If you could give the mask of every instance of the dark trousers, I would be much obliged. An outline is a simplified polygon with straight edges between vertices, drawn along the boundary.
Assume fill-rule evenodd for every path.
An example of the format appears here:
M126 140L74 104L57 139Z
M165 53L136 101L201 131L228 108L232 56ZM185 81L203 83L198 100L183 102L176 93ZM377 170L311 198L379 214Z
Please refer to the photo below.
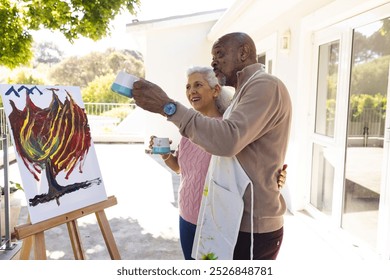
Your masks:
M255 233L254 236L253 259L256 260L275 260L279 252L282 243L283 237L283 226L282 228L273 232L265 233ZM238 239L235 248L233 258L235 260L249 260L250 258L251 234L246 232L239 232Z
M179 220L180 241L183 253L185 260L194 260L191 256L192 249L196 230L196 225L186 221L181 217L179 217L180 221Z

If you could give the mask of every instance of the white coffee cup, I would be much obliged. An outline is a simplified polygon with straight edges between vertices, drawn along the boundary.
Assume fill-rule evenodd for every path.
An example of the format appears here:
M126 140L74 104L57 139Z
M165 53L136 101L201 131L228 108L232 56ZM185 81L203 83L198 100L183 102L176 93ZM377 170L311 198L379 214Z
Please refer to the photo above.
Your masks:
M170 143L169 138L163 138L155 137L157 138L153 138L152 153L155 154L165 154L170 153Z
M124 71L120 71L117 75L117 76L114 82L111 87L111 90L122 95L127 97L132 98L132 91L134 82L139 80L139 78L133 75L129 74Z

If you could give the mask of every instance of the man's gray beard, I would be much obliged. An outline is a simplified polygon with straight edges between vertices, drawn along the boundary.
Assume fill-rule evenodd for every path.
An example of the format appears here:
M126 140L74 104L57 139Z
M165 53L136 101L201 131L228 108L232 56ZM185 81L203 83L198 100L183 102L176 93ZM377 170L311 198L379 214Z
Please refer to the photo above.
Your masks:
M224 77L219 78L219 82L220 86L225 86L226 84L226 76L222 76Z

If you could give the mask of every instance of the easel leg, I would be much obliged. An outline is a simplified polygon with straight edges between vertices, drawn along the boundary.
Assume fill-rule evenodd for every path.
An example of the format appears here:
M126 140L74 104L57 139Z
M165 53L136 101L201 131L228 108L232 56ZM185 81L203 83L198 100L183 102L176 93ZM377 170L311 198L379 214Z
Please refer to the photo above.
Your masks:
M19 259L22 260L29 260L32 247L34 246L34 259L37 260L47 260L46 253L45 240L44 236L44 232L40 232L40 233L35 234L24 239L23 242L20 253Z
M99 225L102 232L102 234L109 252L111 259L116 260L120 260L121 258L115 242L114 237L110 228L105 212L103 210L95 212L95 213Z
M22 260L28 260L30 259L30 255L33 243L33 236L26 237L23 241L20 253L20 255L19 259Z
M28 260L30 259L30 255L33 244L33 236L28 236L22 241L22 245L20 253L20 255L19 259L22 260ZM28 215L27 222L30 223L30 215Z
M77 220L73 220L69 222L67 222L68 231L70 238L73 251L75 259L78 260L85 260L85 255L82 246L81 239L78 228L77 224Z
M35 260L45 260L47 259L46 255L46 251L45 242L44 231L37 233L34 236L34 254Z

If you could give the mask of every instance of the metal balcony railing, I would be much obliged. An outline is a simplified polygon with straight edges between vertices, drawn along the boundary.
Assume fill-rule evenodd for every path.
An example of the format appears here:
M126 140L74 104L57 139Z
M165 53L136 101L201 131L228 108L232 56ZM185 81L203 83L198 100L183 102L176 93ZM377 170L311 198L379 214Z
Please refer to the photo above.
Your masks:
M93 133L105 133L103 134L115 133L114 128L134 110L136 106L135 104L123 103L86 103L84 104L88 117L89 124ZM11 138L7 124L6 116L3 108L1 106L0 111L0 135L6 135L8 141L7 142L10 147L12 145ZM4 142L0 142L0 150L4 150L3 143Z

